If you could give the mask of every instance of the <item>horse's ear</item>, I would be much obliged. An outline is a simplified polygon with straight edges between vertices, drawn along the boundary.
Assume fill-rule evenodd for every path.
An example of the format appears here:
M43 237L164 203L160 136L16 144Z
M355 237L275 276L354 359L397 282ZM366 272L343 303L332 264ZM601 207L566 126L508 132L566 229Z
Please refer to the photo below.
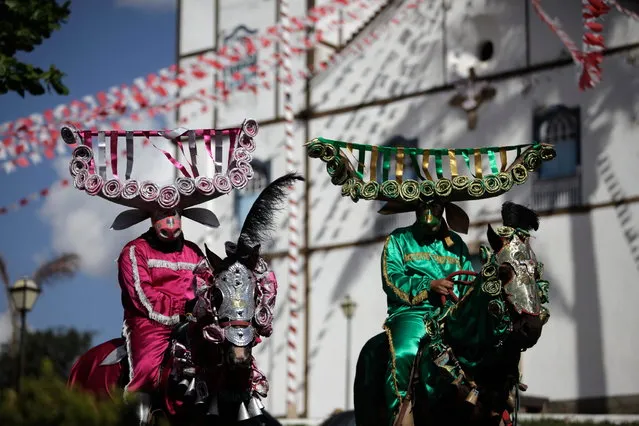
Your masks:
M206 255L210 265L213 270L214 271L218 270L221 266L223 262L223 259L222 259L217 255L213 252L209 250L207 245L205 243L205 249Z
M500 251L503 245L503 240L502 242L501 236L500 238L489 223L487 231L487 238L490 245L494 252L496 253Z
M260 250L261 246L260 244L256 244L255 246L250 247L249 255L248 260L249 265L247 265L250 269L254 269L258 262L260 257Z

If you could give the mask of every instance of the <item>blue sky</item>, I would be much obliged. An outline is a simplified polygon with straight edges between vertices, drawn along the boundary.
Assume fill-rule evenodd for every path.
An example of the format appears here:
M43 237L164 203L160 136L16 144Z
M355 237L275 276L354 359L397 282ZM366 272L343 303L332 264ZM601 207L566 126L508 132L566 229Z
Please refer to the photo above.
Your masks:
M72 0L70 20L33 52L23 57L29 62L46 68L51 63L56 64L67 75L64 81L71 91L69 96L47 95L37 97L8 94L0 96L0 123L37 113L123 83L131 84L134 79L154 72L175 62L175 12L173 0ZM28 318L29 325L36 328L68 326L97 332L94 343L119 336L122 318L116 267L115 263L100 277L82 272L74 278L46 287ZM33 271L40 261L55 254L51 226L42 216L43 201L37 201L17 211L0 216L0 253L6 261L12 281ZM45 159L41 164L22 169L8 175L0 170L0 206L6 206L26 195L47 187L59 179L53 161ZM4 294L0 299L0 313L7 309ZM78 191L69 187L66 191ZM106 227L101 232L110 232Z

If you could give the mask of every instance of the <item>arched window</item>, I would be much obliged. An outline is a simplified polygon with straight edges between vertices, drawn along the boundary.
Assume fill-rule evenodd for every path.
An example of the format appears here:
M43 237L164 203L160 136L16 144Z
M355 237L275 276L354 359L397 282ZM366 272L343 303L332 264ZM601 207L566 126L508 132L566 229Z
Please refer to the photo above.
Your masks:
M557 154L556 158L548 162L543 162L538 172L538 179L543 180L553 180L573 177L578 175L580 170L580 111L578 107L573 108L560 105L538 111L533 118L534 141L553 144Z
M235 192L235 214L238 226L241 226L253 203L257 198L262 190L270 183L270 161L261 161L257 159L253 159L251 164L254 171L254 176L248 183L246 187L241 190Z

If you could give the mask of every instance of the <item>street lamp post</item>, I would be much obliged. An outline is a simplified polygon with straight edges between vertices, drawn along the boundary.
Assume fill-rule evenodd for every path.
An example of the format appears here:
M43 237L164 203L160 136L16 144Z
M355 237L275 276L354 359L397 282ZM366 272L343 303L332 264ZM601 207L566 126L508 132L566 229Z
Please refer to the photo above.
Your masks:
M20 312L21 320L20 327L20 335L18 361L18 366L16 374L16 391L20 391L21 382L24 366L25 346L26 314L32 309L41 291L36 282L31 279L25 277L16 281L10 291L13 304L16 310Z
M351 387L350 378L351 356L352 320L357 304L347 295L341 305L344 314L347 320L346 347L346 366L345 399L345 410L348 410L350 405L350 395Z

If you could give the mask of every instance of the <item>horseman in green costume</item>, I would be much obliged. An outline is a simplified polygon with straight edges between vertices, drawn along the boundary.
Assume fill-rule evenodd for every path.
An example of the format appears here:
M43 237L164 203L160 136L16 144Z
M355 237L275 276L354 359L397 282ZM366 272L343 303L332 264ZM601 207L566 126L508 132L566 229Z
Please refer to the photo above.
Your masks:
M387 297L387 317L384 323L384 332L369 339L360 352L355 380L355 415L359 426L377 426L397 420L407 425L413 422L413 408L419 407L418 418L423 420L431 414L430 409L445 403L447 396L461 394L472 405L476 403L479 393L474 377L466 375L446 340L442 321L459 305L454 302L459 297L479 295L482 308L477 312L465 312L472 327L452 327L464 336L478 329L474 320L501 329L502 322L514 323L498 313L502 300L494 301L489 312L487 297L504 298L500 281L482 269L479 291L471 291L477 286L467 277L460 277L468 287L450 281L455 273L473 271L467 247L458 234L468 233L469 219L465 212L453 203L496 197L527 181L530 172L537 171L542 163L555 157L553 146L541 143L519 145L452 149L378 146L329 139L318 137L307 143L307 156L324 161L332 184L341 186L341 194L355 202L362 200L387 202L379 213L386 214L416 212L416 222L411 226L397 229L386 239L381 260L382 285ZM496 335L491 327L482 337L490 340L490 348ZM462 359L467 364L477 360Z
M385 243L381 261L381 266L383 289L387 295L388 315L384 327L391 350L391 355L385 380L385 397L392 422L408 389L411 369L421 339L425 336L424 318L433 312L441 296L452 294L459 298L464 290L445 278L460 270L473 271L467 247L459 235L450 228L465 234L468 228L468 218L462 209L450 203L445 203L438 198L430 198L415 205L416 221L413 225L397 229L390 234ZM431 361L424 361L422 365L422 376L427 384L426 392L432 399L436 393L428 379L435 366ZM389 202L380 212L384 214L402 211L407 207ZM445 211L449 224L443 217Z

